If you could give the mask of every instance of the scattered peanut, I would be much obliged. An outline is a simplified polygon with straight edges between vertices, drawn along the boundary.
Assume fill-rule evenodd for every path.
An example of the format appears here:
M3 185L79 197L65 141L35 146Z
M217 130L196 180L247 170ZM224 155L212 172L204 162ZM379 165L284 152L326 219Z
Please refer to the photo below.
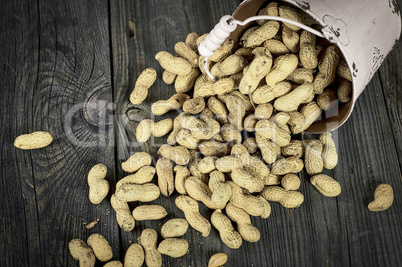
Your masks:
M169 238L178 237L182 236L187 232L188 228L188 224L186 220L184 219L178 218L180 219L172 219L168 221L162 226L161 230L161 234L164 239Z
M101 164L98 164L91 168L91 169L89 173L88 172L88 177L87 179L89 187L89 197L90 201L94 204L99 204L107 195L109 191L109 184L107 180L105 180L107 169L105 165Z
M157 241L158 237L156 231L148 228L143 230L140 237L140 242L144 250L145 254L145 264L149 267L158 267L162 266L162 257L160 253L157 249Z
M187 240L178 238L167 238L160 243L158 247L158 251L162 254L167 255L174 258L178 258L183 256L187 253L189 245Z
M242 238L238 232L234 230L234 229L229 218L223 214L222 215L222 210L218 209L212 213L211 218L211 222L214 227L219 231L221 240L225 244L230 248L235 249L239 248L242 244Z
M211 257L208 262L208 267L218 267L222 266L227 262L228 256L224 253L220 252L222 253L217 253L212 256Z
M394 193L392 187L388 184L380 184L376 189L374 195L374 199L373 201L369 203L368 208L370 211L382 211L386 210L391 207L392 204L394 199Z
M142 247L140 244L134 243L136 244L132 244L127 250L124 259L124 266L127 267L140 267L143 265L145 257L143 248Z
M91 248L87 246L87 244L83 241L79 239L74 239L69 242L68 248L69 247L70 255L76 260L78 260L81 267L91 267L95 266L96 259L94 253Z
M53 139L53 138L50 133L42 131L37 131L32 133L28 134L21 135L16 138L14 142L14 146L21 149L26 150L43 148L47 146L52 143Z
M135 221L133 216L126 201L121 200L114 194L113 194L110 201L113 208L115 210L116 214L117 221L120 227L125 231L129 232L133 230L135 225Z
M141 73L137 79L134 89L131 94L130 97L130 102L135 105L139 105L140 104L145 100L148 95L148 90L152 85L156 79L157 75L155 70L152 68L147 68Z
M312 177L311 177L310 181L315 188L322 194L325 196L330 197L334 197L338 196L341 192L341 187L340 185L336 180L331 177L324 174L319 174Z
M134 219L139 221L146 220L159 220L167 216L167 212L163 206L157 205L143 205L136 207L133 211L133 215Z
M92 249L97 259L103 262L109 261L113 256L112 250L108 242L104 236L95 233L90 236L89 237L87 241L88 246Z
M122 165L122 169L126 172L135 172L137 171L144 166L147 166L151 164L152 160L151 155L146 152L139 152L135 153L126 160L128 161L123 162Z

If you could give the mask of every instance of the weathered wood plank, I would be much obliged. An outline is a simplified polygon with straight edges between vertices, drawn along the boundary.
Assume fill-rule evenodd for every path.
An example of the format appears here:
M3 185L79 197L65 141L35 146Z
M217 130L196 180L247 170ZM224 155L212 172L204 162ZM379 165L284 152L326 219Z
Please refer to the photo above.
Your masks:
M78 263L68 254L68 242L74 238L86 239L91 233L98 232L104 235L113 245L114 253L118 256L119 246L119 235L110 204L107 200L96 206L89 202L86 175L91 167L100 161L109 167L108 179L114 182L114 136L113 121L107 116L112 114L104 105L112 102L109 45L108 18L108 7L106 2L58 1L13 1L2 7L1 39L7 41L2 50L2 66L1 115L3 128L1 145L2 195L6 196L6 201L1 201L3 215L1 235L7 242L1 244L4 255L0 261L0 266L74 266ZM44 149L32 151L17 150L12 145L14 138L20 134L36 130L50 131L54 138L52 145ZM87 230L83 224L99 218L99 223L93 230Z

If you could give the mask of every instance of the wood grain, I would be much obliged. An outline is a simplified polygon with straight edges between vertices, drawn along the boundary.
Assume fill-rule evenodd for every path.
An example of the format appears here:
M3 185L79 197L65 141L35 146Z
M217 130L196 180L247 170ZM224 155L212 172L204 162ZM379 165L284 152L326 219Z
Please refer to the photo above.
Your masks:
M86 176L92 166L101 162L109 168L107 178L111 185L126 175L121 168L121 162L137 151L148 151L157 159L156 151L167 137L155 138L142 145L137 145L134 134L136 126L144 117L159 120L177 115L176 110L154 118L150 111L150 105L160 99L167 99L175 92L174 86L164 84L161 79L162 69L154 58L155 53L164 50L173 53L174 44L185 39L189 32L205 33L211 30L223 15L232 13L240 2L231 0L145 1L116 0L104 1L19 0L4 2L0 10L0 39L2 43L0 78L0 123L3 127L0 133L0 266L79 266L68 253L68 242L74 238L86 239L91 233L100 233L106 237L112 246L115 259L123 260L126 249L138 239L143 228L154 228L159 232L163 223L172 218L184 218L183 213L173 205L177 192L169 198L162 196L152 203L164 205L169 214L164 220L137 222L135 230L127 234L119 229L108 197L98 206L89 202ZM402 266L400 250L402 243L402 159L402 118L401 71L402 43L398 43L361 96L351 117L342 128L333 133L340 156L339 164L334 170L324 172L340 181L343 193L337 198L325 198L309 182L309 176L304 172L300 174L305 202L297 210L286 210L277 203L271 203L272 213L269 219L251 218L262 234L259 243L244 242L239 250L228 249L220 240L215 228L207 238L190 228L184 237L191 242L188 254L178 260L163 255L163 266L206 266L210 256L218 252L225 252L230 257L227 266ZM158 77L145 102L138 106L130 104L128 99L137 77L146 66L157 69ZM50 131L55 139L52 145L41 150L23 151L13 147L15 136L36 130ZM393 206L385 212L372 213L367 208L379 183L389 183L394 187L395 199ZM127 33L129 19L135 24L135 35L130 37ZM91 230L85 229L85 223L99 219L99 223ZM200 203L201 213L209 219L212 212ZM317 136L307 134L299 137L305 139ZM149 203L137 203L130 206L143 205Z

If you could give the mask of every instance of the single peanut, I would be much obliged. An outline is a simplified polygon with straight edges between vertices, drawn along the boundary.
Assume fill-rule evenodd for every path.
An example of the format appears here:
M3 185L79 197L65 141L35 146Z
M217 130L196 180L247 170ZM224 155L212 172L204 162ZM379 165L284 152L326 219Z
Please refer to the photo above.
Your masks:
M137 152L130 156L126 161L122 163L122 169L126 172L130 172L132 173L137 171L144 166L147 166L151 164L152 160L151 155L146 152Z
M331 134L329 133L325 133L320 135L320 140L323 146L322 156L324 167L327 169L334 169L338 162L338 157L335 144Z
M278 186L266 186L261 193L262 196L269 201L273 201L278 202L283 206L286 208L296 208L300 206L303 202L304 201L304 197L300 192L296 191L287 191L284 189Z
M190 154L187 148L186 148L182 146L178 146L174 147L165 144L160 147L158 151L158 155L171 160L175 162L176 164L181 165L187 165L190 159Z
M272 87L268 85L264 85L259 87L253 92L252 97L253 102L257 104L262 104L267 103L273 100L278 97L288 94L292 89L292 84L287 81L283 81L278 83L273 87Z
M99 204L107 195L109 191L109 184L107 180L105 180L105 179L107 172L107 167L102 164L98 164L91 168L91 169L88 175L87 181L90 188L89 189L89 197L90 201L94 204Z
M180 194L187 194L186 190L185 189L185 181L189 176L190 178L190 172L187 167L178 165L177 164L174 168L175 176L175 187L176 191Z
M189 74L192 70L191 64L186 60L180 57L175 57L173 56L169 53L165 51L160 51L162 52L159 52L155 55L155 59L159 62L162 68L170 72L178 75L185 76Z
M14 146L21 149L26 150L43 148L47 146L52 143L53 139L50 133L42 131L38 131L28 134L21 135L16 138L14 142Z
M144 101L148 94L148 90L153 84L156 79L157 75L155 70L152 68L147 68L141 73L137 79L135 86L130 96L130 102L135 105L139 105L140 104Z
M193 228L198 231L205 237L209 235L211 229L211 225L208 220L203 217L199 212L198 202L189 196L181 195L176 198L175 203L178 208L184 212L185 216L186 219L192 228Z
M163 195L168 197L169 196L173 193L175 188L174 185L173 167L171 162L170 159L166 158L162 158L157 161L156 166L156 170L158 177L158 184L160 191Z
M167 100L160 100L151 105L151 109L152 113L156 115L162 115L172 110L177 110L183 107L183 105L188 98L189 100L189 96L185 94L181 93L176 93L171 97Z
M289 144L288 145L281 148L282 155L286 157L295 156L300 158L301 157L304 155L304 145L302 141L298 140L291 140Z
M116 213L116 218L119 225L123 230L129 232L133 230L135 225L135 221L133 216L126 201L120 199L114 194L113 194L110 201L112 206Z
M80 267L91 267L95 266L96 258L94 254L94 253L90 247L88 247L86 243L80 239L74 239L69 242L68 247L71 255L74 259L79 261Z
M249 214L240 208L236 207L232 203L228 203L225 209L227 216L233 221L237 224L237 230L244 240L250 242L255 242L259 241L260 237L260 232L256 227L252 225Z
M319 107L323 110L328 110L332 108L335 105L337 97L337 93L334 90L330 89L326 89L322 94L318 95L317 99L317 103Z
M374 195L374 199L373 201L369 203L368 208L370 211L382 211L386 210L391 207L392 204L394 199L394 193L392 187L388 184L380 184L376 189Z
M317 174L319 175L312 176L310 180L311 184L322 194L325 196L330 197L334 197L338 196L341 192L341 185L336 180L329 176L324 174Z
M116 188L120 188L122 185L127 184L143 184L148 183L153 179L155 172L155 168L152 166L144 166L135 173L136 174L129 175L123 178L117 182L116 187Z
M303 162L300 158L293 156L292 157L284 158L278 160L274 163L273 164L271 169L271 173L277 175L284 175L290 173L296 173L300 172L303 168L304 166Z
M124 259L124 266L127 267L140 267L143 265L145 257L144 251L141 245L136 243L134 244L132 244L127 250Z
M165 70L162 75L162 80L167 84L173 84L175 82L177 75L177 74L172 73L166 70Z
M272 68L268 74L266 76L266 82L269 86L274 87L278 82L282 81L288 77L296 68L298 64L298 59L296 55L291 54L287 54L287 55L280 56L275 59L274 64Z
M142 202L149 202L154 200L158 198L160 194L160 192L159 187L152 183L147 183L142 185L132 184L124 184L118 188L117 187L115 195L120 199L127 202L139 201Z
M193 68L199 67L198 66L198 60L199 56L198 55L189 45L184 42L179 42L175 44L174 49L178 56L179 56L187 60Z
M113 255L111 247L105 237L99 234L95 233L90 236L87 240L87 242L88 246L92 249L97 259L103 262L104 262L108 261L112 259Z
M186 179L185 184L185 188L189 196L190 196L194 199L200 201L209 208L211 209L215 209L217 208L215 204L213 203L211 198L212 194L212 193L208 185L199 179L195 177L190 177Z
M221 252L222 253L217 253L212 256L211 257L208 262L208 267L218 267L222 266L226 263L228 258L226 254Z
M351 100L352 88L352 83L349 81L345 79L340 79L340 83L338 88L337 91L337 96L339 101L343 103L346 103L350 101Z
M280 146L284 146L288 145L291 139L291 137L289 133L282 129L278 127L275 123L268 120L259 120L256 125L256 134L258 134L265 138L272 140L275 143Z
M315 175L321 173L323 169L324 165L323 166L322 151L323 147L321 142L318 140L308 140L304 143L306 144L305 149L305 166L306 170L309 175Z
M197 114L201 112L205 107L205 102L204 98L200 97L194 97L196 98L186 100L183 105L183 111L190 114Z
M164 239L169 238L178 237L182 236L187 232L188 228L188 223L185 219L179 218L175 218L177 219L171 219L164 224L161 229L161 234Z
M145 254L145 264L149 267L158 267L162 266L162 257L160 253L157 249L157 241L158 237L156 231L152 229L144 229L141 234L140 238L140 242L144 250Z
M149 119L145 119L141 121L138 125L136 129L136 137L137 141L142 143L148 141L152 134L155 137L161 137L165 135L171 131L173 127L173 120L169 118L168 119L162 120L158 122L155 122Z
M225 244L230 248L235 249L239 248L242 244L242 238L238 232L234 230L234 229L229 218L223 214L221 210L219 209L213 212L211 216L211 222L214 227L219 231L221 240Z
M336 46L332 45L327 48L323 57L319 63L318 67L319 71L315 77L314 82L314 90L315 94L321 94L326 87L330 85L333 81L335 77L336 73L336 69L340 58L340 51Z
M139 221L148 220L159 220L167 216L167 212L163 206L157 205L143 205L136 207L133 211L133 215L134 219Z
M309 128L314 121L315 121L321 116L322 112L321 108L320 108L314 101L306 105L302 108L300 112L304 117L305 118L302 129L303 131Z
M300 183L301 185L300 179L297 175L293 174L286 174L281 180L281 184L284 189L289 191L290 190L298 190L300 187Z
M158 247L158 251L162 254L167 255L173 258L178 258L184 256L188 251L189 244L187 240L178 238L167 238L160 243Z
M276 110L288 112L291 111L297 111L298 108L301 103L312 97L310 96L314 96L314 87L312 83L307 82L295 88L294 90L287 94L276 99L274 103L274 106Z
M191 90L200 74L200 70L198 68L194 68L186 75L179 75L177 76L174 84L176 92L179 93L185 93Z

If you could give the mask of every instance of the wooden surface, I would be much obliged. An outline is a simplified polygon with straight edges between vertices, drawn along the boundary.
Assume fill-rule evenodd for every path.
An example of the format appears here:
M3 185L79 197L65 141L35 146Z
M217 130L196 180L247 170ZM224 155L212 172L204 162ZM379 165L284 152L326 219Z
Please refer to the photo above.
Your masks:
M195 31L200 34L210 31L222 15L232 13L238 4L237 0L140 1L120 0L100 1L18 0L3 2L0 11L1 68L0 73L0 151L0 266L79 266L68 253L68 242L74 238L86 239L91 233L100 233L108 239L113 248L114 258L122 260L129 245L136 242L142 229L149 227L158 230L167 219L184 216L174 205L174 197L160 197L155 203L163 204L169 213L168 217L159 222L139 222L133 232L127 233L119 230L108 198L97 206L89 202L86 175L92 166L101 162L109 168L107 178L112 185L124 176L120 164L133 152L143 150L154 153L166 138L155 138L156 148L148 145L137 146L132 132L142 118L150 117L150 103L160 99L166 99L174 93L174 87L166 85L158 78L145 103L137 107L129 104L128 97L140 72L146 67L154 67L161 77L162 70L154 58L157 51L166 50L172 52L174 44L185 39L187 33ZM257 243L244 243L240 250L231 250L222 244L214 228L206 239L191 228L184 237L190 241L190 252L179 260L163 256L163 266L205 266L211 254L222 251L229 255L228 266L402 266L402 89L401 69L402 45L401 41L389 55L360 98L351 117L342 128L335 132L340 160L338 166L329 173L342 184L342 194L336 198L325 198L308 183L308 176L303 173L301 191L305 197L305 203L295 211L288 211L276 203L272 203L272 215L267 219L252 218L253 223L260 229L263 238ZM16 136L38 130L50 131L54 137L54 143L45 149L29 151L18 150L12 145ZM373 213L366 206L372 200L374 189L381 183L389 183L394 187L395 199L393 206L385 212ZM127 37L127 26L130 19L136 26L135 38ZM92 230L86 230L85 224L94 220L100 221ZM204 206L201 212L208 218L211 213ZM158 119L176 115L172 112Z

